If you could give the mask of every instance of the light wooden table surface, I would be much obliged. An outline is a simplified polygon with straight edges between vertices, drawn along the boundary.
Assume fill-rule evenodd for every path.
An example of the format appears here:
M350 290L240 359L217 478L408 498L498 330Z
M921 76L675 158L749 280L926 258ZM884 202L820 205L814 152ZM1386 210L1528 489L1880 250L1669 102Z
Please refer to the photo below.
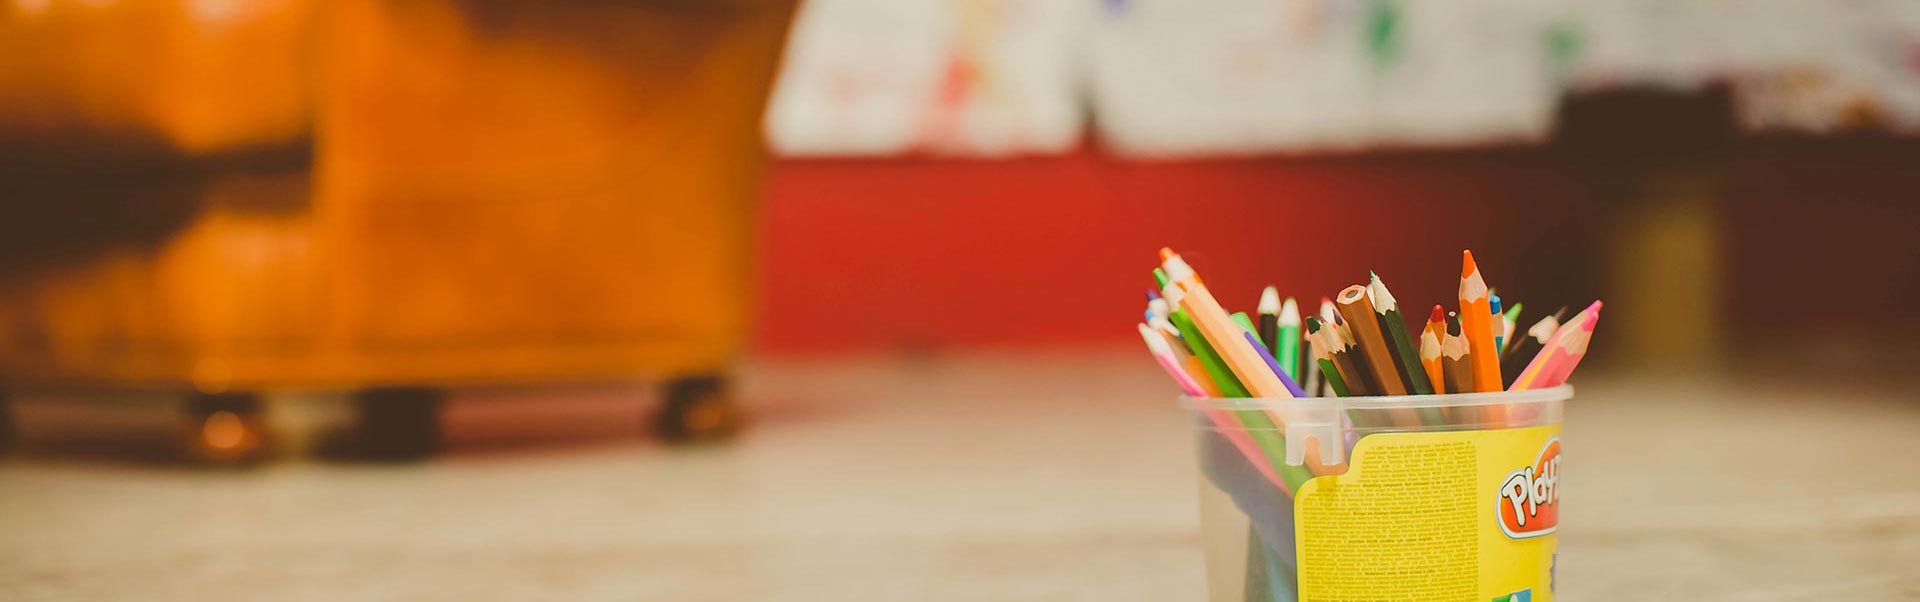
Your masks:
M138 459L150 443L171 433L160 405L106 409L40 400L21 407L28 448L0 463L0 600L355 600L597 599L620 600L1203 600L1194 472L1182 416L1144 353L1105 353L756 363L745 385L759 423L743 441L722 448L669 450L635 435L640 389L613 387L469 393L449 413L454 451L431 463L398 467L294 460L247 472L205 471ZM1584 373L1567 425L1560 588L1564 600L1808 601L1920 599L1920 397L1907 390L1824 391ZM320 430L340 416L321 400L291 399L274 411L295 432Z

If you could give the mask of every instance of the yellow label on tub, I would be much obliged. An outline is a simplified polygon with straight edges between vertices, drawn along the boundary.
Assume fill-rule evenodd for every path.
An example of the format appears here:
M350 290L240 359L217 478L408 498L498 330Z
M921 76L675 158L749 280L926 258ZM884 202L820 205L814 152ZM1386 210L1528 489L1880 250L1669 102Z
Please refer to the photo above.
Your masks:
M1501 430L1378 434L1363 437L1354 448L1349 472L1313 478L1299 489L1294 506L1298 560L1299 599L1303 602L1375 602L1380 600L1543 602L1552 601L1558 507L1559 426Z

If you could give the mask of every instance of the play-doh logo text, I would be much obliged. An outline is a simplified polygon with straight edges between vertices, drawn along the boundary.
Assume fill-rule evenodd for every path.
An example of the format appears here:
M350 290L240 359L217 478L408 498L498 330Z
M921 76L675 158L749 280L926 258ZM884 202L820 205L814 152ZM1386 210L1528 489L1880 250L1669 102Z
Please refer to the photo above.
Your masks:
M1509 538L1520 539L1539 537L1553 533L1557 527L1559 498L1557 486L1558 466L1560 459L1560 439L1554 436L1544 444L1533 465L1515 470L1501 482L1496 498L1497 514L1501 529Z

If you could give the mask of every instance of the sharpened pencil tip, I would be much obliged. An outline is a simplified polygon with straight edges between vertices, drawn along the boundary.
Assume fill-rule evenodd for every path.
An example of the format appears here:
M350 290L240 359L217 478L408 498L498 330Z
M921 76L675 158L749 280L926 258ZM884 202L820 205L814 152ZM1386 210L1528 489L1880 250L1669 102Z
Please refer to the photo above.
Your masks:
M1372 299L1376 312L1383 315L1389 312L1398 310L1397 301L1377 275L1370 271L1371 280L1368 285L1368 293Z
M1276 287L1272 286L1266 286L1262 292L1256 308L1256 313L1263 315L1277 314L1280 310L1280 301Z
M1441 305L1437 304L1432 308L1428 322L1440 322L1444 323L1445 319L1445 308Z
M1301 324L1301 317L1296 300L1292 297L1287 297L1283 302L1279 318L1279 324L1283 326L1296 326Z
M1477 270L1477 265L1470 250L1463 250L1463 266L1461 274L1461 278L1467 278Z
M1146 324L1138 324L1138 329L1144 341L1152 353L1159 355L1171 354L1171 347L1164 338L1157 333L1154 329Z
M1169 247L1162 247L1159 251L1159 256L1162 262L1167 261L1177 256L1177 254Z

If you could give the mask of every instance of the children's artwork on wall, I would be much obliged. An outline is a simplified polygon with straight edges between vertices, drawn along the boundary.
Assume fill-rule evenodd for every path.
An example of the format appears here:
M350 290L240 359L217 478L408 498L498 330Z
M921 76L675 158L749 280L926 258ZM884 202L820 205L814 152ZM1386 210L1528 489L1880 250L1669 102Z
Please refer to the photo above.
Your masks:
M1750 131L1835 132L1845 130L1920 131L1920 4L1909 0L1843 0L1815 3L1792 0L1456 0L1442 4L1398 0L816 0L805 4L767 122L774 149L788 155L933 155L1000 156L1062 152L1090 140L1123 157L1170 157L1530 144L1545 141L1562 98L1624 88L1666 89L1685 95L1711 86L1730 85L1739 122Z
M814 0L804 3L789 42L788 52L768 117L768 133L775 150L792 155L862 155L915 153L981 156L1062 152L1077 144L1086 120L1077 90L1082 32L1093 7L1081 2L1026 0Z

